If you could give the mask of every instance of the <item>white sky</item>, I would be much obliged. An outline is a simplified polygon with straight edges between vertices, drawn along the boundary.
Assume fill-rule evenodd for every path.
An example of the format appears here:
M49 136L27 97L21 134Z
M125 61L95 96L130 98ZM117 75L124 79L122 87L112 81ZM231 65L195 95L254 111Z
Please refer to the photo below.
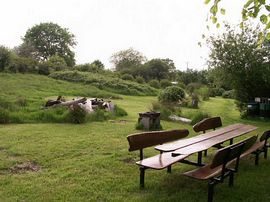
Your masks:
M204 4L204 0L95 0L0 0L0 44L12 48L22 43L21 39L24 35L27 29L42 22L54 22L66 28L75 35L78 44L75 49L77 63L82 63L91 62L96 59L101 60L107 68L113 67L109 62L111 54L118 51L127 49L131 47L143 53L148 59L157 58L169 58L173 60L177 68L182 70L186 68L188 63L189 68L202 69L205 65L205 59L208 55L208 51L206 47L199 48L198 43L201 39L202 34L207 34L206 27L206 18L208 13L209 7ZM222 0L227 15L222 19L235 24L240 22L241 16L241 8L243 4L243 0ZM210 32L217 32L213 25Z

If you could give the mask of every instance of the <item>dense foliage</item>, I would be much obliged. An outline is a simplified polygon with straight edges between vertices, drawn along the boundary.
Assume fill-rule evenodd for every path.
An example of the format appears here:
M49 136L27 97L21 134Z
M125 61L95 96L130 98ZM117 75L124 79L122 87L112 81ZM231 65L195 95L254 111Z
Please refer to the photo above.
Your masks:
M227 32L221 35L208 38L211 50L208 63L210 68L214 68L215 79L226 84L224 86L229 86L235 90L236 99L243 102L247 102L254 99L254 97L268 97L270 90L270 47L268 43L266 43L260 48L258 48L258 36L259 30L246 27L245 29L239 32L227 25Z
M3 71L8 64L9 64L10 60L11 54L9 49L3 46L0 46L0 71Z
M178 102L182 100L185 96L185 94L184 90L179 87L175 86L170 86L166 88L160 93L159 97L159 101L167 103L170 102L168 103L174 102Z
M74 71L61 71L59 72L55 72L50 75L52 78L64 80L74 82L79 82L84 83L88 85L95 86L100 89L103 89L111 91L117 93L128 95L156 95L157 91L153 88L148 85L145 85L130 81L123 80L119 78L108 75L96 74L84 72Z
M116 67L114 68L118 71L122 71L131 69L142 64L146 61L146 57L141 53L140 52L133 49L134 48L128 48L130 49L120 51L116 53L114 53L111 57L111 63Z
M39 61L43 61L56 54L63 58L68 66L73 66L75 63L74 52L70 49L76 45L76 43L73 34L69 32L67 28L61 28L58 24L52 23L40 23L27 30L26 34L23 38L23 46L17 48L20 53L22 54L28 51L30 57L32 56Z

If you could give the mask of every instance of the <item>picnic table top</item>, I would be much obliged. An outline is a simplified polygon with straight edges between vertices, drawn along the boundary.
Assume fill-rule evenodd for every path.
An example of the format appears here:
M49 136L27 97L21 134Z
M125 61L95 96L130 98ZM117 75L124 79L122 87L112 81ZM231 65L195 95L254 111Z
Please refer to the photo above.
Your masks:
M201 151L205 150L217 144L242 135L250 132L257 129L257 127L251 125L241 124L236 124L231 125L203 134L194 137L176 141L171 143L156 146L155 149L159 150L160 151L166 152L175 151L172 153L176 155L181 154L190 154Z

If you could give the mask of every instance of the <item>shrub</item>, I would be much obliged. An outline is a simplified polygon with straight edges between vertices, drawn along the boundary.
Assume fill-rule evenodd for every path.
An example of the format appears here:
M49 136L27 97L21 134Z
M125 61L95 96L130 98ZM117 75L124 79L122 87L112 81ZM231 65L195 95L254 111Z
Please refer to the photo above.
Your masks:
M161 88L165 88L169 86L172 86L172 83L168 80L166 79L162 79L160 82L160 84Z
M160 94L158 98L159 100L159 101L167 103L166 102L170 103L173 102L178 102L182 100L185 96L184 90L182 88L175 86L171 86L166 88L165 87L165 91L164 89Z
M147 83L152 87L158 89L160 88L160 84L159 81L154 79L155 80L151 80Z
M121 77L121 79L126 80L133 81L134 79L134 77L132 75L128 74L123 74Z
M52 56L46 61L39 63L37 69L38 74L45 75L49 75L51 72L64 70L68 68L66 63L64 59L61 57L57 55L53 55L55 56Z
M0 71L3 71L4 70L6 66L8 66L10 62L11 54L8 48L4 47L5 46L0 46Z
M117 78L107 75L98 74L90 73L75 71L64 71L62 72L55 72L51 74L50 73L50 77L57 79L65 80L73 82L80 82L91 85L91 86L95 86L100 89L104 89L110 91L121 94L130 95L156 95L157 91L153 88L148 85L144 84L144 85L136 83L137 82L128 81Z
M50 73L49 65L48 67L46 64L42 63L41 62L38 66L38 74L45 75L49 75Z
M93 122L98 121L104 121L113 116L112 115L112 114L108 112L101 109L97 109L96 111L87 115L87 121Z
M199 111L192 117L192 121L191 124L193 125L197 123L205 118L209 118L209 115L206 113Z
M143 77L139 76L138 76L135 78L136 82L141 84L145 83L145 81Z
M122 117L128 115L126 111L122 108L121 108L117 105L115 105L114 108L114 115L118 117Z
M70 110L66 118L67 118L67 122L71 123L80 124L85 122L86 121L86 117L87 113L81 108L78 106L74 106L73 109Z
M233 90L228 90L230 91L225 91L222 95L223 99L224 98L234 99L235 97L235 91Z
M0 108L0 124L6 124L10 122L10 117L9 112L5 110Z
M208 87L204 86L194 91L196 92L196 93L201 96L202 100L209 100L209 91Z
M151 111L160 112L160 119L163 120L170 120L169 117L174 114L179 115L180 117L181 112L180 108L170 104L171 103L164 103L156 102L152 102L151 106L149 110Z
M88 63L77 65L74 67L74 69L80 71L84 72L99 73L104 72L104 66L99 60L95 60L94 62L90 64L91 63Z
M209 91L209 96L212 97L218 96L222 96L222 94L226 91L222 88L210 88Z
M200 88L202 85L199 83L189 83L186 87L186 89L190 94L194 92L195 90Z
M8 68L8 70L15 73L19 72L19 73L36 72L38 68L38 62L35 60L30 58L15 56L12 59Z

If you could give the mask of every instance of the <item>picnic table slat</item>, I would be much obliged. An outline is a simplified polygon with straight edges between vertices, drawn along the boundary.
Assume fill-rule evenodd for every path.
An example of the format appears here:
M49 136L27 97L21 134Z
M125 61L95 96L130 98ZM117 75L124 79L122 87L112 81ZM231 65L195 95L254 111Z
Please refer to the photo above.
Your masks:
M211 147L219 143L232 139L250 132L256 129L257 129L257 127L250 125L242 125L244 126L236 130L231 131L227 133L223 133L222 135L216 136L213 138L208 139L204 141L198 142L194 144L181 148L172 152L174 156L175 155L188 155L209 149Z
M231 131L240 129L241 127L246 126L243 124L233 124L213 131L190 138L181 140L166 144L156 146L155 149L161 151L168 152L172 151L194 144L198 142L204 141L208 139L213 138L215 137Z

